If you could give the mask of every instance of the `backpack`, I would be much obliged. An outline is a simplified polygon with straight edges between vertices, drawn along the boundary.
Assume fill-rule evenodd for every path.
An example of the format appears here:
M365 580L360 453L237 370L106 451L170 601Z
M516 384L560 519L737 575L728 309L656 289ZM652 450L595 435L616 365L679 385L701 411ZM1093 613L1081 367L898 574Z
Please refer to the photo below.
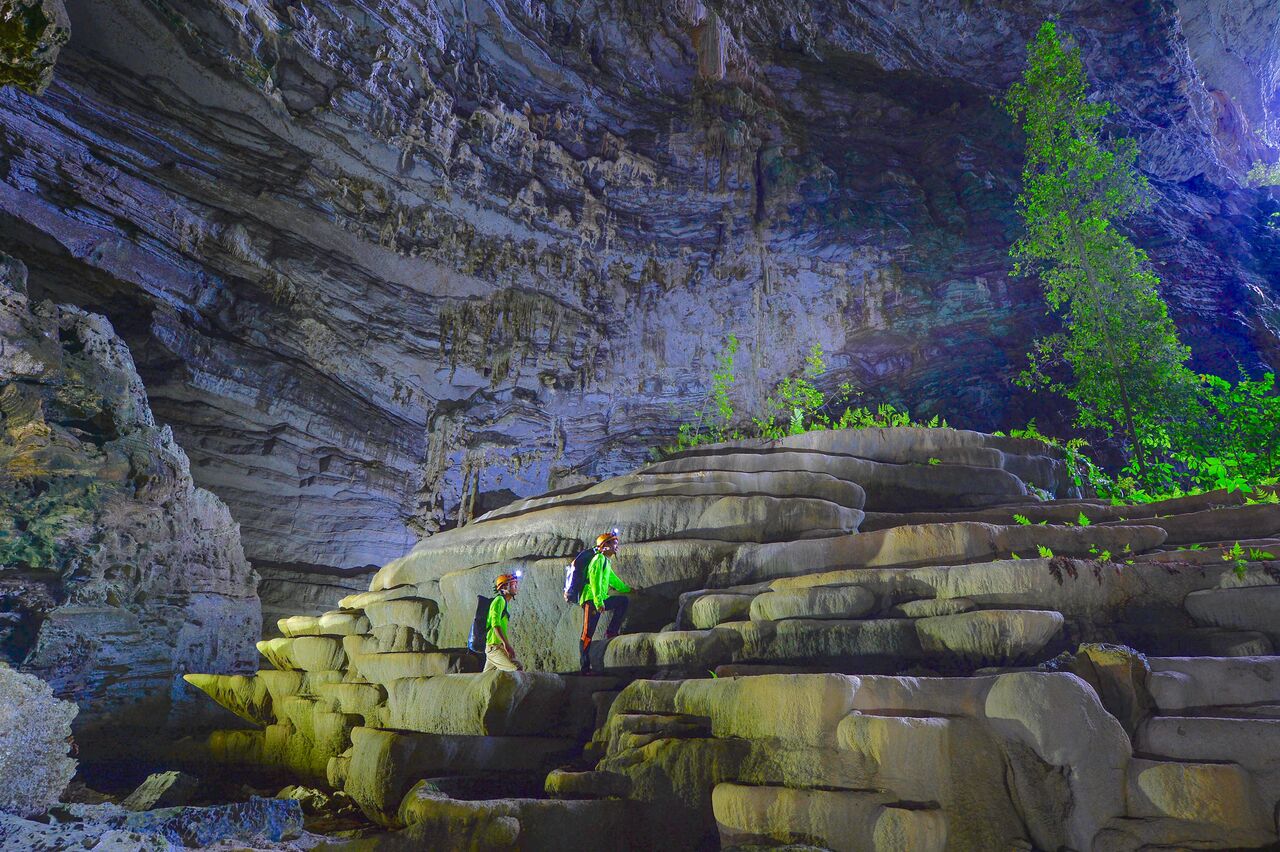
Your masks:
M574 605L578 604L583 589L587 581L587 569L595 553L595 549L587 549L578 554L572 562L565 567L564 597L566 602Z
M493 598L481 595L477 595L477 605L466 646L472 651L480 654L486 653L486 637L488 629L488 614Z

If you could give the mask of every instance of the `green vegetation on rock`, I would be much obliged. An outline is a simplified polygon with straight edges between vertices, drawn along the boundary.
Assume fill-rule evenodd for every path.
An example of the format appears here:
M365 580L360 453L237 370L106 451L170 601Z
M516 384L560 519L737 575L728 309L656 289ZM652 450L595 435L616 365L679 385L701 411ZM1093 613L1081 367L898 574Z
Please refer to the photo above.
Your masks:
M1271 372L1256 380L1244 374L1236 383L1187 369L1190 350L1180 340L1145 252L1119 231L1120 222L1149 206L1146 179L1136 169L1138 149L1131 138L1107 139L1103 126L1112 109L1110 103L1091 99L1079 48L1065 47L1054 23L1046 21L1028 47L1028 68L1005 96L1005 108L1027 134L1027 153L1018 205L1027 232L1011 249L1016 273L1039 276L1049 308L1062 318L1062 331L1037 340L1017 381L1022 387L1061 394L1076 409L1075 425L1114 445L1125 462L1113 477L1087 454L1089 445L1083 437L1061 443L1037 432L1033 423L1011 435L1050 441L1065 449L1077 483L1115 500L1138 502L1214 489L1245 490L1275 481L1280 469L1280 402Z
M750 438L777 440L788 436L830 429L903 427L946 428L947 422L937 415L925 423L913 420L909 412L887 403L872 406L855 404L862 395L849 381L841 383L834 394L828 394L815 384L826 373L827 367L822 346L816 343L811 347L800 375L787 377L779 381L764 403L763 412L744 415L735 409L730 398L730 388L735 382L735 361L740 345L735 335L730 335L712 376L709 398L713 412L695 411L693 420L680 424L676 446L664 448L666 452L679 451L703 445ZM750 427L739 425L749 418Z

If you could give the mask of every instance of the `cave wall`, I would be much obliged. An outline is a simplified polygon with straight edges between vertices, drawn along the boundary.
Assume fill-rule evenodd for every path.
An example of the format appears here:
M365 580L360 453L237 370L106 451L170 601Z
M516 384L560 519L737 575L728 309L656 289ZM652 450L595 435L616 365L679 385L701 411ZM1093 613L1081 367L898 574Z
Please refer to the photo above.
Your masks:
M633 467L702 401L715 357L730 332L744 342L735 394L746 411L817 342L826 350L832 386L845 380L965 427L989 429L1056 412L1013 394L1009 381L1031 336L1048 325L1036 283L1008 277L1021 139L990 99L1019 75L1026 40L1054 12L1082 46L1100 92L1117 104L1116 128L1138 138L1157 204L1132 230L1162 273L1173 312L1201 368L1258 370L1278 363L1280 236L1264 225L1278 198L1242 183L1251 163L1275 156L1279 9L1260 0L970 3L959 0L867 0L850 4L607 0L595 3L481 0L335 0L306 6L281 0L71 0L72 37L43 96L0 88L0 246L28 260L32 291L107 314L131 347L155 411L191 457L194 480L225 499L241 526L246 552L264 574L383 565L423 535L519 496Z
M262 612L256 590L259 579L246 560L236 524L223 501L193 483L188 460L167 426L156 423L127 347L104 317L28 297L26 270L20 261L0 253L0 662L37 674L58 696L78 704L75 728L87 755L115 751L136 757L167 734L211 721L209 709L181 678L188 671L239 672L255 667Z

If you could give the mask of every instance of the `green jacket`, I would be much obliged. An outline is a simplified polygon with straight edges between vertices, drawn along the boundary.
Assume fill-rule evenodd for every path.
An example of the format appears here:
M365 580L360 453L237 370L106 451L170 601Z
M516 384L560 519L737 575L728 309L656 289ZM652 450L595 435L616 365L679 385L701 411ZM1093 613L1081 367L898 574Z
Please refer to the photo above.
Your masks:
M486 635L486 645L504 645L504 640L498 632L499 626L504 634L510 639L508 628L509 618L509 610L506 599L499 594L491 601L486 621L487 630Z
M597 609L601 607L610 594L610 587L622 593L628 593L632 591L617 575L612 568L611 561L602 554L597 553L592 559L588 566L587 573L587 580L580 597L580 604L591 602Z

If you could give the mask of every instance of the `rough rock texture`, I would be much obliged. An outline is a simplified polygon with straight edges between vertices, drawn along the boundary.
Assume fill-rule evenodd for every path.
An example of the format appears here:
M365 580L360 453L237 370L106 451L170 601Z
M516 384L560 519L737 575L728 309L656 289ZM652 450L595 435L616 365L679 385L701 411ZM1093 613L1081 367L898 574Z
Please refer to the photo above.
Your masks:
M48 685L31 675L18 672L0 663L0 813L28 816L42 813L58 801L75 771L76 761L68 756L71 725L77 711L75 704L54 698Z
M235 850L242 852L309 849L325 839L304 833L302 808L296 800L254 798L247 802L211 807L176 807L136 813L113 804L59 806L40 822L0 816L0 851L5 852L52 852L69 849L97 849L115 852L158 852L186 848Z
M62 0L5 0L0 5L0 86L13 85L35 95L43 93L51 81L59 50L70 39L69 22Z
M383 565L428 532L526 495L631 468L703 400L712 362L729 332L743 340L736 403L745 412L817 342L828 352L831 385L847 379L978 429L1039 414L1008 398L1006 381L1045 317L1035 282L1008 278L1020 139L989 99L1018 75L1027 38L1051 14L1079 40L1099 91L1118 105L1117 127L1136 136L1159 203L1133 230L1164 276L1173 310L1202 368L1278 366L1280 234L1262 224L1278 205L1273 193L1240 186L1249 164L1275 156L1278 6L1268 0L1157 0L1153 2L904 0L828 3L446 0L325 3L71 0L76 37L61 53L56 81L42 97L0 91L0 246L23 249L40 290L108 315L131 345L159 416L193 457L196 480L229 502L254 563L297 569Z
M98 725L135 726L148 733L196 720L184 714L201 710L179 676L189 670L235 671L253 663L253 643L260 631L255 575L244 557L236 526L222 501L192 483L188 461L167 427L156 424L126 346L104 318L70 307L34 302L25 294L22 264L0 254L0 656L49 682L57 695L79 704L78 733ZM119 730L118 747L136 750ZM107 742L81 737L84 746L106 746Z
M631 474L510 504L461 528L433 535L329 613L280 619L283 637L258 643L271 668L249 676L188 674L188 681L256 727L213 734L209 756L233 767L275 767L349 796L370 819L396 832L345 844L349 852L451 846L533 851L592 848L581 826L597 826L612 848L685 850L801 844L808 848L877 850L1245 848L1275 846L1280 787L1280 665L1268 627L1280 622L1280 571L1274 561L1180 561L1168 544L1204 530L1258 541L1280 533L1280 509L1223 491L1133 508L1077 499L1039 501L1012 470L1053 482L1061 460L1045 445L946 429L899 429L813 435L708 448ZM564 561L608 514L625 533L616 568L632 585L636 623L601 649L602 678L573 676L581 612L560 598ZM512 606L510 637L530 671L474 673L480 659L456 649L474 612L475 594L514 563L527 571ZM857 530L865 510L886 499L904 504L869 534ZM1041 540L1067 552L1052 558L1012 558ZM1247 621L1227 621L1205 598L1233 600ZM1089 558L1104 547L1121 561ZM958 490L957 471L976 486ZM1015 514L1047 523L1016 524Z

